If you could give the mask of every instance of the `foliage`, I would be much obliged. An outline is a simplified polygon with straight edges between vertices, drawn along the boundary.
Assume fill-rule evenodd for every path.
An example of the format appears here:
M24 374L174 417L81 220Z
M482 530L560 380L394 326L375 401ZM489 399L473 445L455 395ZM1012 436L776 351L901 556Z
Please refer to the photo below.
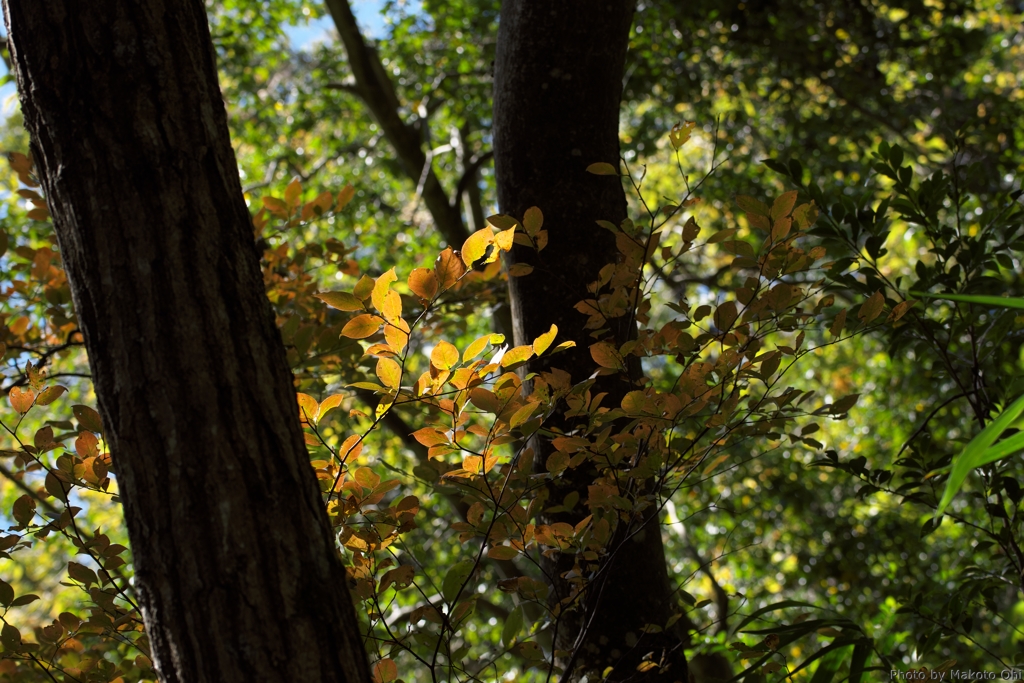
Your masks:
M1019 31L1010 15L984 3L936 9L918 5L827 10L801 2L686 8L662 2L639 8L622 129L626 163L649 154L648 167L625 169L634 197L633 220L600 227L615 233L619 254L579 306L595 335L588 343L596 374L616 375L638 357L645 377L619 405L606 405L587 380L558 373L558 329L513 349L490 324L509 277L539 277L524 271L503 273L499 255L514 242L545 249L543 206L517 217L494 215L464 243L443 249L417 192L348 83L344 50L330 40L305 51L289 47L283 25L323 13L319 6L280 0L269 3L223 2L209 8L265 281L293 369L311 462L344 552L378 681L552 675L551 634L567 611L579 608L645 510L658 508L679 601L673 623L648 625L653 631L690 623L692 652L725 654L743 675L858 681L873 668L1012 666L1023 638L1020 458L962 457L964 496L944 502L969 435L980 432L1006 457L1019 441L995 416L1021 394L1021 319L1004 297L1021 295L1021 208L1013 191L1019 152ZM4 230L2 313L6 393L3 504L12 526L1 539L2 671L11 680L37 681L62 670L69 680L153 680L147 641L133 596L131 551L117 520L116 466L105 452L66 281L27 157L11 153ZM482 208L490 195L487 157L494 3L426 3L420 11L389 3L390 41L377 43L407 122L418 125L443 185L457 190L473 164ZM539 498L544 483L578 467L596 472L587 497ZM537 558L562 552L574 557L574 593L554 596ZM701 153L722 150L731 168L689 186L687 172ZM639 323L638 340L616 348L601 335L607 321L624 315ZM684 147L694 125L672 126L688 112L723 115L724 125ZM579 526L537 524L539 511L589 510ZM569 405L576 429L556 433L545 422L557 405ZM745 157L768 151L789 192ZM516 369L534 355L551 356L552 371L524 377ZM552 438L558 455L534 464L529 438ZM5 149L25 151L27 142L12 132ZM676 52L685 34L699 58Z

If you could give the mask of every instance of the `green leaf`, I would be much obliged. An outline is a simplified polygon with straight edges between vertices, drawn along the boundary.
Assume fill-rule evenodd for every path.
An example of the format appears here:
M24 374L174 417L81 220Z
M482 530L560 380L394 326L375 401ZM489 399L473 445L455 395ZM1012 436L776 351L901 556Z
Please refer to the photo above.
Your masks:
M924 298L941 299L998 307L1018 309L1024 310L1024 298L1016 297L1008 297L981 295L937 294L933 294L921 292L911 291L911 295Z
M1002 442L994 449L989 449L997 438L1016 421L1024 411L1024 396L1021 396L969 442L962 452L953 458L950 474L941 500L933 518L939 518L961 487L967 476L974 469L1004 457L1016 451L1024 441L1019 433Z
M502 644L507 648L516 638L523 626L523 610L522 605L518 605L510 613L503 627L502 634Z
M597 175L619 175L614 166L606 162L596 162L588 166L586 170L588 172Z
M471 559L467 559L455 564L446 574L442 584L442 595L446 601L451 602L455 599L468 579L476 565L475 561Z

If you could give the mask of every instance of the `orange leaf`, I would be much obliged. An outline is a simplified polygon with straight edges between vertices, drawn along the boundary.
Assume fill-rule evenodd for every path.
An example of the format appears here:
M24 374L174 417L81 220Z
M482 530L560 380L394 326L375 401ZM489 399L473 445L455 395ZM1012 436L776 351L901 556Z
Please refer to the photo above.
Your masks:
M346 323L341 332L342 336L354 339L360 339L368 337L376 333L384 321L377 316L369 314L363 314L353 318Z
M829 330L833 337L837 337L840 336L844 328L847 315L847 309L842 309L836 316L832 325Z
M361 436L353 434L346 438L342 445L338 450L338 456L342 463L346 462L350 459L355 460L358 456L362 449L363 443Z
M884 306L884 297L880 289L878 290L862 305L858 314L858 318L862 320L865 324L869 323L879 316Z
M500 545L498 546L493 546L488 549L487 556L488 558L496 560L511 560L519 555L519 551L511 546Z
M466 271L466 267L459 255L449 247L440 253L435 263L435 267L434 271L441 290L446 290L454 285L462 276Z
M614 345L606 342L599 342L594 344L590 348L591 356L598 365L602 367L621 370L625 370L625 363L622 357Z
M459 353L457 348L449 342L442 340L433 349L430 356L432 365L441 370L449 370L459 361Z
M365 309L360 299L348 292L319 292L315 296L328 305L339 310L346 311L361 311Z
M8 154L8 159L12 169L19 174L27 174L31 172L33 164L29 157L19 152L13 152Z
M443 431L433 427L424 427L412 433L412 437L421 444L428 447L450 443L449 440Z
M321 418L331 410L341 405L345 397L341 394L336 394L328 397L321 402L320 402L318 410L318 418Z
M895 322L901 319L915 302L911 300L907 300L899 303L895 306L887 318L887 322Z
M739 194L736 198L736 203L746 214L758 215L766 217L770 216L771 210L766 204L752 197Z
M789 216L795 204L797 198L798 192L794 190L782 194L775 200L770 210L770 218L774 221L786 216Z
M298 178L294 178L288 185L285 190L285 201L289 208L294 208L298 204L302 189Z
M9 391L9 399L11 404L17 412L22 414L27 413L33 404L36 396L35 392L30 389L25 389L15 386Z
M261 200L264 207L273 214L287 216L288 208L284 201L274 197L266 196L261 199Z
M79 434L75 442L75 448L76 452L83 460L90 457L96 457L98 454L98 438L91 432L86 431Z
M347 184L337 195L335 210L340 212L352 199L355 194L355 189L351 184Z
M96 410L88 406L79 404L72 406L73 415L79 422L80 426L90 431L97 432L102 432L102 422L100 416Z
M429 301L433 299L438 289L438 281L431 269L421 268L416 268L409 274L408 283L411 291L417 295L420 299Z
M374 665L372 674L374 683L389 683L397 679L398 675L397 670L397 666L393 660L389 658L379 660Z
M728 331L737 318L737 307L735 301L726 301L717 308L714 314L713 319L716 326L720 331Z
M297 400L299 407L299 413L300 419L304 424L308 421L315 421L318 415L319 408L318 402L313 397L303 393L297 393Z

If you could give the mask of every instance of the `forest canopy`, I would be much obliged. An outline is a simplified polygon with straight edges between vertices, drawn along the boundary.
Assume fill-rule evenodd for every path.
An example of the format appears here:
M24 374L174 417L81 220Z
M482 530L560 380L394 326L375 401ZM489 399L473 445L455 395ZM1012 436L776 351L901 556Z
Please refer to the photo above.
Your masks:
M297 418L336 549L374 682L530 680L859 681L912 675L1020 677L1024 668L1024 438L1020 429L1024 406L1024 207L1024 6L991 0L824 3L807 0L612 3L607 16L537 19L531 1L209 1L205 3L227 122L263 284L294 380ZM58 215L20 110L3 122L0 173L0 346L3 374L0 457L0 679L13 681L156 681L158 674L123 512L117 453L112 450L52 214ZM191 386L188 375L154 378L152 391Z

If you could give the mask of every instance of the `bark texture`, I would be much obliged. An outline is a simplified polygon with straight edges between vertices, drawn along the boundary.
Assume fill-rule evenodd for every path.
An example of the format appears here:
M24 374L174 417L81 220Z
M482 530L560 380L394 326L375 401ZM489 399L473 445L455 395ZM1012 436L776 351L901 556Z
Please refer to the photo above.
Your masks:
M264 290L227 127L203 1L199 0L100 0L84 3L61 0L3 0L11 51L34 156L49 203L91 364L97 397L117 475L135 563L137 588L157 670L163 682L368 682L370 678L348 586L302 440L292 379Z
M495 66L494 145L499 202L502 212L521 218L531 205L542 209L550 243L541 253L516 245L511 260L535 266L531 275L511 279L510 287L516 344L529 344L555 322L562 337L576 341L577 348L551 358L550 364L569 372L574 383L587 379L596 370L588 348L595 341L584 327L587 318L573 307L588 296L586 285L597 279L600 267L617 259L614 235L596 225L598 218L619 224L626 216L626 202L620 178L590 175L584 169L597 161L619 165L618 123L623 71L634 6L633 0L575 0L553 3L546 0L507 0L502 6ZM644 529L628 540L614 539L612 563L591 586L584 608L560 617L554 648L577 654L558 658L560 666L569 666L568 680L599 679L606 667L613 667L610 680L687 681L687 669L681 641L676 633L642 634L644 624L665 625L674 609L657 515L650 514L631 527ZM573 488L585 499L596 472L583 467L567 471L550 496L559 501ZM593 389L593 393L609 392L602 405L616 407L630 387L628 378L606 376ZM545 567L558 597L569 594L569 585L560 575L572 567L572 557L562 555ZM612 322L611 336L620 344L636 335L635 323L624 317ZM574 513L556 515L543 521L579 522L588 512L581 504ZM636 666L651 652L653 661L665 665L640 674ZM536 442L537 462L542 469L551 448ZM530 363L528 373L549 369L547 357ZM574 425L556 417L553 425L567 432Z

